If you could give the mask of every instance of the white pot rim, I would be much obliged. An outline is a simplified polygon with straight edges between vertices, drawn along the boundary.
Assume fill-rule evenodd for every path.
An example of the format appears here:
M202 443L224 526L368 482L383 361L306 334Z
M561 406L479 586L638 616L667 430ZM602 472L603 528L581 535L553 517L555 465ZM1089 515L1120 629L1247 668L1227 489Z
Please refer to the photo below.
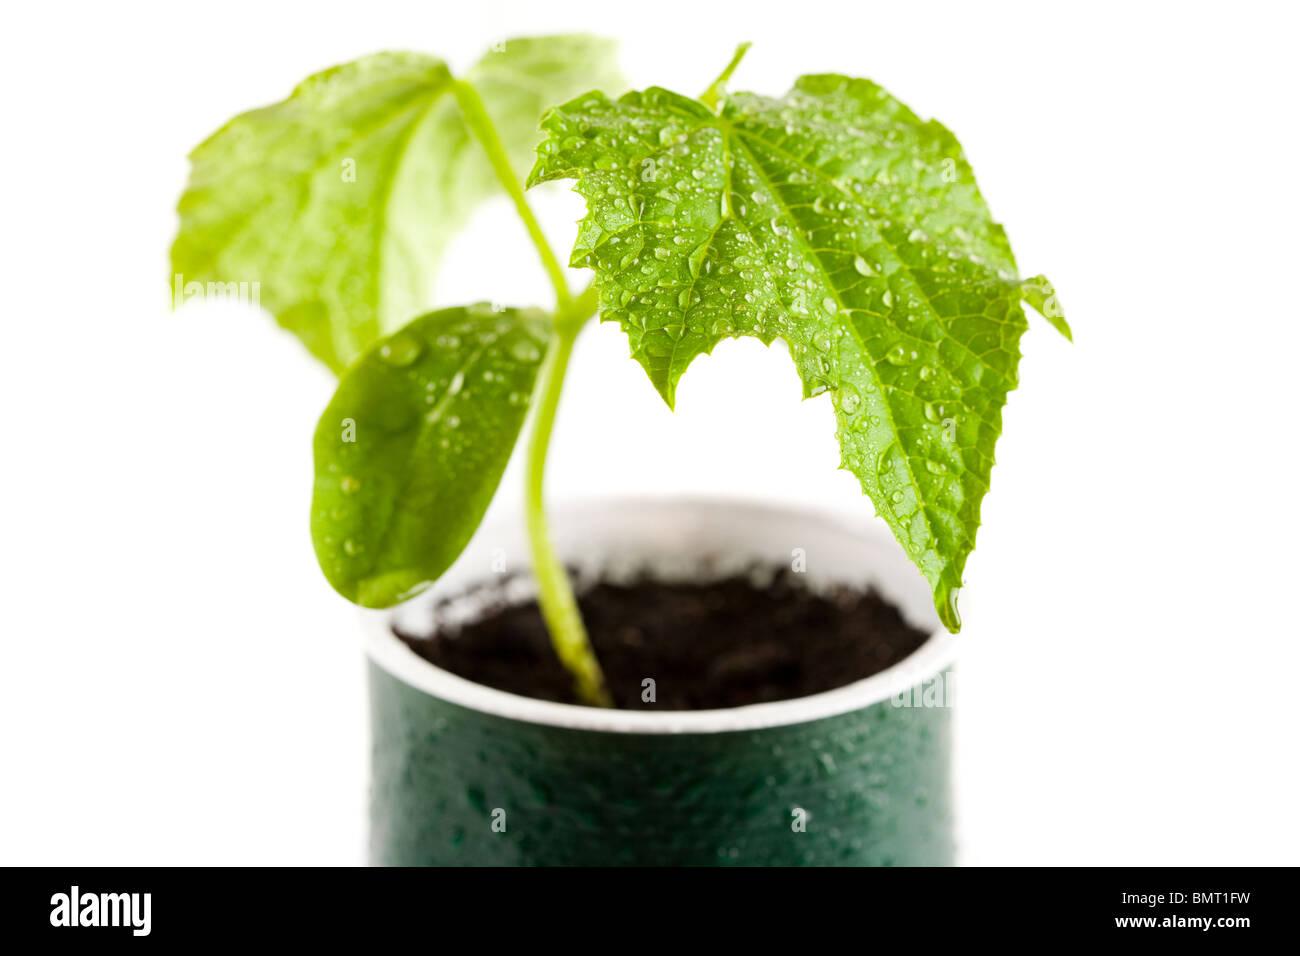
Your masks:
M689 711L635 711L598 708L540 700L484 686L450 673L419 656L393 633L391 611L362 610L367 655L374 664L407 685L445 701L475 711L522 722L587 732L625 734L705 734L754 730L800 724L852 712L895 697L936 675L954 662L957 639L941 627L935 627L923 645L905 659L877 674L832 690L799 698L724 709ZM841 516L731 499L624 497L577 503L570 510L590 511L615 504L653 510L699 507L744 513L751 521L778 515L833 527L836 531L879 541L882 535L876 527Z

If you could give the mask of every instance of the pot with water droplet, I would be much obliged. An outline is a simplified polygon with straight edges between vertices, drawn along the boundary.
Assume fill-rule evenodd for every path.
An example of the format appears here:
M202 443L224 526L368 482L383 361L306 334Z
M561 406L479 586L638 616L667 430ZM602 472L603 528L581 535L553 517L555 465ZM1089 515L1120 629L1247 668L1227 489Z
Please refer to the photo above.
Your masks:
M521 521L485 523L454 567L427 594L391 612L366 611L372 732L371 861L379 865L945 865L953 862L950 677L955 643L935 618L928 589L895 541L866 520L718 500L612 499L555 506L550 517L555 543L563 559L584 577L646 572L661 580L696 579L708 569L789 565L792 547L804 552L810 587L873 587L930 636L912 655L873 676L812 696L717 710L678 711L610 710L536 700L472 683L420 658L392 632L427 627L431 603L472 592L491 578L489 569L502 553L527 561Z

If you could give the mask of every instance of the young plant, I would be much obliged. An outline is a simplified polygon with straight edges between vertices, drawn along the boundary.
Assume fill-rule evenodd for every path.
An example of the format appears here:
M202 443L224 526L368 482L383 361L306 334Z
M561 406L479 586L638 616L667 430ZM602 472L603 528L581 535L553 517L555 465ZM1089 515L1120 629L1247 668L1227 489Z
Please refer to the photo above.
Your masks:
M747 45L698 99L654 87L614 99L599 90L620 86L609 43L572 35L501 43L461 79L435 58L381 53L311 77L283 103L242 115L195 150L173 255L174 273L206 282L257 281L270 311L342 379L316 430L312 535L321 568L347 599L372 608L392 605L425 589L449 567L478 528L531 408L532 428L526 455L525 509L539 603L555 648L585 703L608 706L609 697L565 571L550 543L543 502L543 476L549 440L573 342L593 313L624 327L634 355L670 408L681 373L725 337L786 341L808 396L831 394L843 467L851 471L931 586L938 615L952 632L960 627L955 600L974 541L1007 393L1015 387L1026 301L1068 338L1069 329L1045 278L1020 279L1004 230L992 219L955 137L866 80L830 74L802 77L778 99L725 89ZM556 303L550 311L471 305L422 314L437 257L477 201L499 189L511 199L554 286ZM570 179L588 204L568 265L593 270L593 284L576 296L526 202L525 185Z

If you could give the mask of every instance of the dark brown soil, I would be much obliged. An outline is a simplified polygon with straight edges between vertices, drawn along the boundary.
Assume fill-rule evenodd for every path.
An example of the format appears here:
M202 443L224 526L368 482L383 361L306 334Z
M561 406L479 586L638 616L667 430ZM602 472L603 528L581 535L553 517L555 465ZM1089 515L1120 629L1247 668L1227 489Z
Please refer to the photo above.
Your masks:
M730 707L806 696L863 679L905 658L922 644L927 634L908 625L893 605L873 592L843 590L821 596L806 589L795 574L787 573L761 588L746 576L705 583L597 583L579 596L582 613L617 707L627 709L691 710ZM508 605L500 602L457 630L439 622L435 638L398 634L415 652L443 669L487 686L545 700L576 703L571 680L555 658L536 603ZM646 679L654 680L654 701L643 700ZM442 608L434 608L434 621L440 620Z

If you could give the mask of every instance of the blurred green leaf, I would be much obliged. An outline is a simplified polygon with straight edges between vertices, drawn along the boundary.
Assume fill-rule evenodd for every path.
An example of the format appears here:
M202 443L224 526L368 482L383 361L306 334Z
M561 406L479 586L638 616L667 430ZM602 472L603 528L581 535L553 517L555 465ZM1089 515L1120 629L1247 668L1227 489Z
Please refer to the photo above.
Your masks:
M442 60L416 53L381 53L324 71L307 79L285 101L240 115L194 150L189 184L179 203L180 229L172 250L172 269L187 283L258 282L260 302L316 356L339 373L371 342L431 306L431 280L447 241L464 225L475 205L501 187L459 110L455 81ZM546 107L591 87L620 87L612 41L576 35L513 40L495 47L459 81L476 87L521 180L531 161L539 117Z

